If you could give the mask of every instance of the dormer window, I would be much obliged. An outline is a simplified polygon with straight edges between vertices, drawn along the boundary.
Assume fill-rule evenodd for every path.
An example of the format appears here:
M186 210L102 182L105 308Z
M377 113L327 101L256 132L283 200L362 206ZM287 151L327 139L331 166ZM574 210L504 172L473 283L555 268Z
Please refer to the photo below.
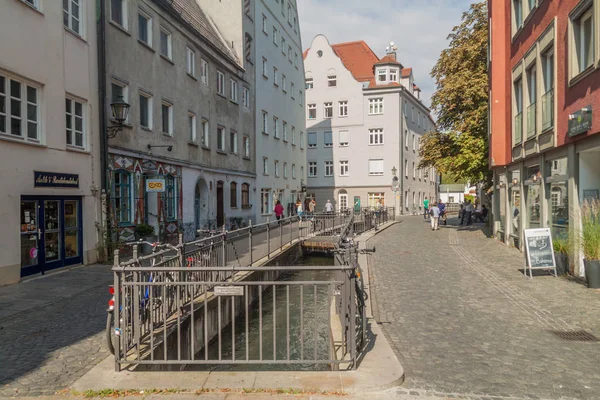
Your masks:
M398 70L395 69L391 69L390 72L390 81L393 82L397 82L398 80Z
M387 73L385 69L379 69L377 73L378 78L378 82L385 82L387 79Z

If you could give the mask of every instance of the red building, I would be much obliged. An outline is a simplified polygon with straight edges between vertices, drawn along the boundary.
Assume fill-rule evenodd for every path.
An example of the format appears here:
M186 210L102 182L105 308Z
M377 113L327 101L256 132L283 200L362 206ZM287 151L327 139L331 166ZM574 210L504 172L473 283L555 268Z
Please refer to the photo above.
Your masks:
M554 236L564 235L577 212L581 201L587 197L597 197L600 189L600 58L600 0L488 0L490 35L489 65L490 83L490 164L494 172L494 229L499 239L521 248L522 229L551 226Z

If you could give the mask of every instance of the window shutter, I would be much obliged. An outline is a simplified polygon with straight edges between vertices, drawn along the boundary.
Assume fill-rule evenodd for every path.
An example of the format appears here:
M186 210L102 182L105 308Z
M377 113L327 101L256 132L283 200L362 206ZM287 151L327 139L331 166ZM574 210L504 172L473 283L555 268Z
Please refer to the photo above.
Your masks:
M342 143L348 143L349 141L349 132L347 131L340 131L339 134L339 142Z

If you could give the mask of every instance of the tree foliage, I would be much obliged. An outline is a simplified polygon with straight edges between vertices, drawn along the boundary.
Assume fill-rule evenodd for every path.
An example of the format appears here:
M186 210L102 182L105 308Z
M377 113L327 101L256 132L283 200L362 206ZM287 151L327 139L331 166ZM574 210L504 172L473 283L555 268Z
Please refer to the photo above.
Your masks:
M449 47L443 50L431 73L436 82L437 88L432 97L431 106L437 117L437 131L428 132L423 137L420 151L421 161L419 167L434 167L441 173L451 174L458 179L474 182L489 181L491 176L488 164L488 139L487 130L488 108L488 73L487 66L488 20L486 0L471 5L468 12L463 13L460 25L456 26L448 37Z

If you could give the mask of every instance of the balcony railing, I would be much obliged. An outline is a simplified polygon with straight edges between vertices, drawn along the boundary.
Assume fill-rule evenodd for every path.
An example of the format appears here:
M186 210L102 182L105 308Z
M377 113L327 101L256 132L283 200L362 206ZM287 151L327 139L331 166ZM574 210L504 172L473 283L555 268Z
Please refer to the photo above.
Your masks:
M522 140L522 135L523 123L522 119L523 117L522 112L521 112L514 116L514 139L513 146L515 146L521 144Z
M527 109L527 137L528 139L534 137L536 134L536 103L535 102L531 104L530 104Z
M554 91L555 90L551 89L542 96L542 132L553 127L554 119L553 121L554 114L553 109L554 111Z

